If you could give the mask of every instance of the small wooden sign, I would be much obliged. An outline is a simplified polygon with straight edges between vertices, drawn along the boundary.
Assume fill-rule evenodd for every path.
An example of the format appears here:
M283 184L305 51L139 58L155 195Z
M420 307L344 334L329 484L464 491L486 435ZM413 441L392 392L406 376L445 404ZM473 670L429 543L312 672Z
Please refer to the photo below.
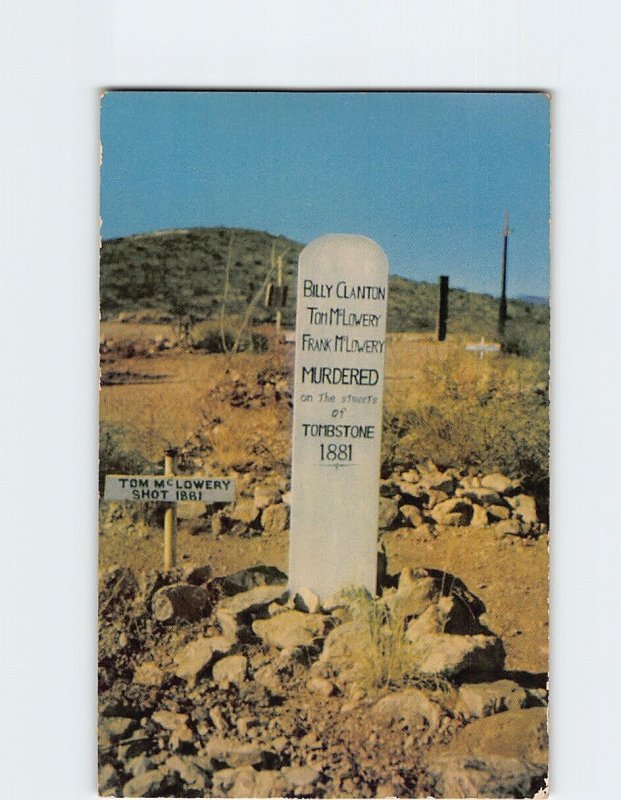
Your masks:
M168 502L172 503L190 501L209 503L220 502L232 502L235 498L235 482L228 478L214 478L199 476L108 475L105 480L104 499L117 501Z

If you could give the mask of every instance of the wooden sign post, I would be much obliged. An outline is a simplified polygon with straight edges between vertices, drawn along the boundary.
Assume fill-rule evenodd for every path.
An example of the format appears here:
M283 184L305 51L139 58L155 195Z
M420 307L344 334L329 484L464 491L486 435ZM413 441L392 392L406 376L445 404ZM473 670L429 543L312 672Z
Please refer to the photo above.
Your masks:
M175 503L170 503L165 510L164 523L164 569L168 570L176 566L176 542L177 512ZM170 477L174 475L175 458L177 454L176 449L168 449L165 454L165 467L164 472L165 476Z
M387 258L379 246L366 237L350 235L326 235L310 243L299 256L294 391L291 530L289 580L292 594L303 588L311 589L325 602L347 587L366 587L373 595L376 590L379 484L388 270Z
M232 479L222 478L210 478L202 476L175 476L174 471L176 450L170 449L165 452L164 467L164 475L107 475L105 480L104 499L116 501L151 502L161 502L167 504L164 519L164 569L168 570L176 566L176 526L177 518L176 503L185 501L211 503L220 502L229 503L235 501L235 483Z

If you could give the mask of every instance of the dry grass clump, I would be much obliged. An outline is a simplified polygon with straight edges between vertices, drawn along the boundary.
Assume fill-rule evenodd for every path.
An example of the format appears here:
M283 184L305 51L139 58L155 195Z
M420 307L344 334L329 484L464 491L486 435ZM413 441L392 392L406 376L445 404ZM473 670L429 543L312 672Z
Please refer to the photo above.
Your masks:
M420 657L414 645L406 640L406 614L403 605L393 596L388 600L381 597L373 598L367 590L352 588L343 592L341 596L348 607L352 616L350 636L348 642L349 665L344 671L350 681L370 696L381 694L383 690L408 685L426 689L432 692L447 692L450 688L450 683L440 676L420 674Z

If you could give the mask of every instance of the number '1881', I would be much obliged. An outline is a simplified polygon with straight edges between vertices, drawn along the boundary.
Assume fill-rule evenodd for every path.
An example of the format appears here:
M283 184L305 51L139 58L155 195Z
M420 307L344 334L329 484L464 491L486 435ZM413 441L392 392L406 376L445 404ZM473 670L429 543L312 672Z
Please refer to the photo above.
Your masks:
M340 444L333 443L329 444L320 444L321 461L334 462L347 462L352 460L352 444Z

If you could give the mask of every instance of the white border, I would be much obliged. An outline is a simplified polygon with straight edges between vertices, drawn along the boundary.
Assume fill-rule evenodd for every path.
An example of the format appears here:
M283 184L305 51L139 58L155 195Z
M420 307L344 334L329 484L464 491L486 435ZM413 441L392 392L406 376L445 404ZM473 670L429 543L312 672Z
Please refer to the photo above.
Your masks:
M501 0L417 2L409 0L230 0L226 2L141 0L12 2L4 10L0 47L3 117L0 141L3 369L2 415L3 479L13 498L5 509L2 558L3 712L0 718L1 786L7 798L94 798L95 663L95 498L97 295L97 157L98 91L100 87L534 88L553 92L553 226L554 380L552 797L615 797L618 791L618 596L619 374L617 353L620 279L618 249L621 118L618 33L621 13L613 0L597 0L586 6L576 0Z

